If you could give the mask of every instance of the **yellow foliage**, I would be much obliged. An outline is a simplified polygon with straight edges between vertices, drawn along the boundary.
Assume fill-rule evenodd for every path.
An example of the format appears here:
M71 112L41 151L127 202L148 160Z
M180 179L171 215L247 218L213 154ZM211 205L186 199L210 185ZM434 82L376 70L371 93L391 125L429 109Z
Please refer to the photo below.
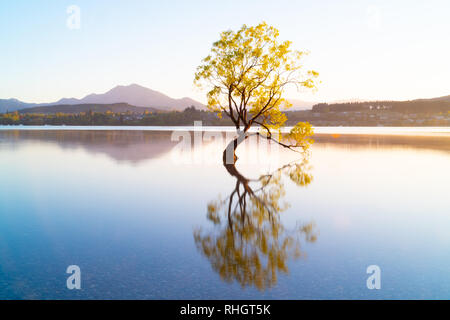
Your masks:
M308 52L291 49L291 41L280 41L277 29L264 22L254 26L243 25L238 31L227 30L221 33L218 41L214 42L210 53L197 69L194 82L200 87L207 89L207 105L210 110L217 113L220 117L224 114L231 118L237 129L243 128L245 132L253 125L259 125L266 130L278 129L284 125L287 119L285 114L279 109L283 107L288 108L290 105L283 97L286 87L291 84L299 89L304 88L315 89L318 72L311 70L304 70L303 58Z

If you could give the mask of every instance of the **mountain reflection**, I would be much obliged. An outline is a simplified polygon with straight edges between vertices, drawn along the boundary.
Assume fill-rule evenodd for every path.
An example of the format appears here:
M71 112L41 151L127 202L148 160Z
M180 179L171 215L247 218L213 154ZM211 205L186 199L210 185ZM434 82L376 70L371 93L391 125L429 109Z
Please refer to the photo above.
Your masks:
M238 282L242 287L253 286L262 291L276 285L278 274L288 274L288 260L303 257L302 243L316 241L317 233L313 223L299 224L290 229L283 225L280 214L288 208L289 204L282 201L285 194L284 178L287 177L299 186L305 186L311 183L313 177L308 171L308 162L305 158L301 161L288 164L269 174L263 175L256 179L249 179L242 175L234 165L224 165L226 169L236 180L236 184L230 195L225 199L220 198L209 203L207 207L207 218L213 225L212 230L206 230L199 228L194 231L194 237L197 248L210 262L212 267L225 282Z
M0 131L0 143L4 146L10 146L14 148L23 143L49 143L54 144L62 149L71 150L80 148L92 154L100 154L105 155L118 162L124 162L137 163L151 159L158 158L168 153L178 143L171 140L171 132L160 131L120 130L44 130L8 130Z

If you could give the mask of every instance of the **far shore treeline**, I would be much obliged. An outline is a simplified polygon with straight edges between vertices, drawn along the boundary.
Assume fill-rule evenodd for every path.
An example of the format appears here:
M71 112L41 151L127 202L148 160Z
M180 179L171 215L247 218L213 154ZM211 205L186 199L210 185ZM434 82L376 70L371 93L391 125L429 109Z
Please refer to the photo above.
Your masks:
M220 119L213 112L197 109L193 106L187 108L183 111L163 111L153 108L136 107L125 104L97 105L83 104L85 105L72 105L32 108L0 114L0 125L72 125L87 126L91 125L102 126L190 126L196 121L201 121L204 126L233 126L232 122L228 118ZM287 125L294 125L300 121L308 122L316 126L450 126L450 101L415 100L413 101L391 101L321 104L314 105L312 110L286 111L288 118Z
M317 104L312 107L312 111L317 112L340 112L363 111L375 109L379 110L381 109L388 110L392 112L409 113L433 113L446 112L450 111L450 101L440 100L414 100L412 101L383 101L361 102L335 103L332 104L322 103Z

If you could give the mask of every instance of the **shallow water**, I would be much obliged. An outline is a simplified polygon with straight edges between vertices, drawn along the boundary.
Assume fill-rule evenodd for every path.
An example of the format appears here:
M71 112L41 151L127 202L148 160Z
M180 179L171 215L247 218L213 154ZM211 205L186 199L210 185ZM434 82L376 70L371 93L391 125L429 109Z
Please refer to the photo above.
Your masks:
M258 196L243 195L244 188L240 189L245 209L233 202L233 210L228 214L228 201L239 181L228 173L221 162L226 136L206 135L207 141L200 148L193 133L188 149L182 150L170 131L108 128L20 129L3 127L0 134L0 298L7 299L254 299L373 299L450 298L450 200L448 189L450 178L450 137L445 130L402 131L375 128L358 135L345 129L319 132L308 156L268 147L253 139L239 149L238 171L245 177L253 179L249 185ZM66 289L66 267L78 264L82 273L82 290ZM369 290L366 285L368 265L378 265L381 270L381 290ZM272 173L270 181L259 177Z

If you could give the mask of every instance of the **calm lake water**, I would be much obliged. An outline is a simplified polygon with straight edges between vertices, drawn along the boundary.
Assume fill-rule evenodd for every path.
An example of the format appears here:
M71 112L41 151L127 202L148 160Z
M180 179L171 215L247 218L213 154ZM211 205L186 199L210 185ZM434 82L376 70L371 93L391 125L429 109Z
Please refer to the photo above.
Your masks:
M119 128L24 128L2 127L0 133L0 297L4 299L379 299L450 299L450 133L448 128L390 129L365 129L364 135L347 128L319 128L310 152L304 155L274 148L254 139L239 147L237 168L242 178L232 177L222 163L222 151L227 140L226 135L209 130L203 137L204 143L199 145L199 132L189 134L189 142L179 127L176 132ZM68 265L77 265L81 268L82 290L68 290L66 285ZM381 290L369 290L366 285L368 265L378 265L381 271Z

